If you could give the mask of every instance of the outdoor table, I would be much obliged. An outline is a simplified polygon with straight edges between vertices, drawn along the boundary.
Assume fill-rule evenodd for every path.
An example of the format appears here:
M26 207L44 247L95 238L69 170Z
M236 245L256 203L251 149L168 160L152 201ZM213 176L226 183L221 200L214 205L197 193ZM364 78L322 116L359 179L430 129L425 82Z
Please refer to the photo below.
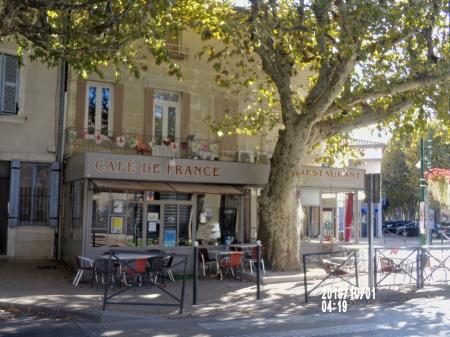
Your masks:
M257 246L256 243L245 243L241 244L231 244L230 246L231 248L246 249L250 249Z
M163 254L155 253L115 253L111 255L113 258L116 257L116 259L129 261L130 260L147 259L158 256L164 256ZM107 255L100 255L99 258L104 259L109 259L109 254L105 254Z

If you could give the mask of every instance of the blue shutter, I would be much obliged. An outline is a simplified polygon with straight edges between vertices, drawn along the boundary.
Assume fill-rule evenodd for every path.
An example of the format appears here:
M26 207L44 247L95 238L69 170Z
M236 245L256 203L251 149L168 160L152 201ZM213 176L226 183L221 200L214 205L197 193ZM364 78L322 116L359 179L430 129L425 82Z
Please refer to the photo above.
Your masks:
M57 162L53 162L50 167L49 178L49 213L48 219L50 227L56 228L58 224L59 210L59 199L60 177L60 164Z
M2 113L13 114L17 114L18 110L18 87L19 77L18 58L15 56L7 55L3 55L2 70L2 84L1 101Z
M17 227L19 220L19 204L20 182L20 161L16 160L12 160L11 163L10 187L9 209L8 216L8 221L9 227Z

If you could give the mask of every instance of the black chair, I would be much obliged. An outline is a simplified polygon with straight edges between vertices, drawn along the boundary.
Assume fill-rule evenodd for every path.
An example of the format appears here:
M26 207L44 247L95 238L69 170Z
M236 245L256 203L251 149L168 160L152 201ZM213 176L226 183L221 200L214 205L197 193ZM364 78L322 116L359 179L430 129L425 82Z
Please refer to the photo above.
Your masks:
M93 265L94 275L96 281L97 287L97 291L99 287L99 283L106 285L108 280L110 281L110 285L114 288L116 282L120 281L121 270L120 265L117 261L111 261L111 267L110 264L110 259L100 258L95 260Z
M94 274L94 270L93 263L94 265L94 260L84 257L75 255L75 259L77 270L76 276L75 277L73 281L73 285L78 286L79 283L83 276L84 272L90 273L91 279L91 287L93 287Z
M148 259L148 273L147 271L148 276L152 283L158 284L157 283L159 278L161 279L160 284L165 284L164 271L166 267L166 256L156 256Z
M170 280L174 283L175 283L175 281L171 267L173 262L174 256L167 256L166 255L165 260L164 272L166 272Z
M216 259L211 259L209 258L208 249L206 248L199 248L198 253L198 257L202 264L203 276L206 277L206 267L210 267L212 264L217 270L217 263Z

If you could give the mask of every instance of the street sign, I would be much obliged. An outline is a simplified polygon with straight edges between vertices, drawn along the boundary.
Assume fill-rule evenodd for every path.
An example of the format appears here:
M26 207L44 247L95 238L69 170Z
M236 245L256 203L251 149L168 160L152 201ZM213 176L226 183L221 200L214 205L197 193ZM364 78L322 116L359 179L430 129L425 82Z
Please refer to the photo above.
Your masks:
M420 234L425 234L425 202L420 202L420 209L419 226Z

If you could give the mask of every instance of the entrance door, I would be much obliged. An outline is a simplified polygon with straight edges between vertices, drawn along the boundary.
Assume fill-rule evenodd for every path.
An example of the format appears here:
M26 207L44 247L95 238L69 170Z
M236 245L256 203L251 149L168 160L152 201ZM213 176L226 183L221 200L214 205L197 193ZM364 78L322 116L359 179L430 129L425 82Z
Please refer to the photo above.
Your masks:
M10 185L9 180L5 179L0 179L0 254L4 256L7 252L7 241L8 219L8 207L9 195Z

